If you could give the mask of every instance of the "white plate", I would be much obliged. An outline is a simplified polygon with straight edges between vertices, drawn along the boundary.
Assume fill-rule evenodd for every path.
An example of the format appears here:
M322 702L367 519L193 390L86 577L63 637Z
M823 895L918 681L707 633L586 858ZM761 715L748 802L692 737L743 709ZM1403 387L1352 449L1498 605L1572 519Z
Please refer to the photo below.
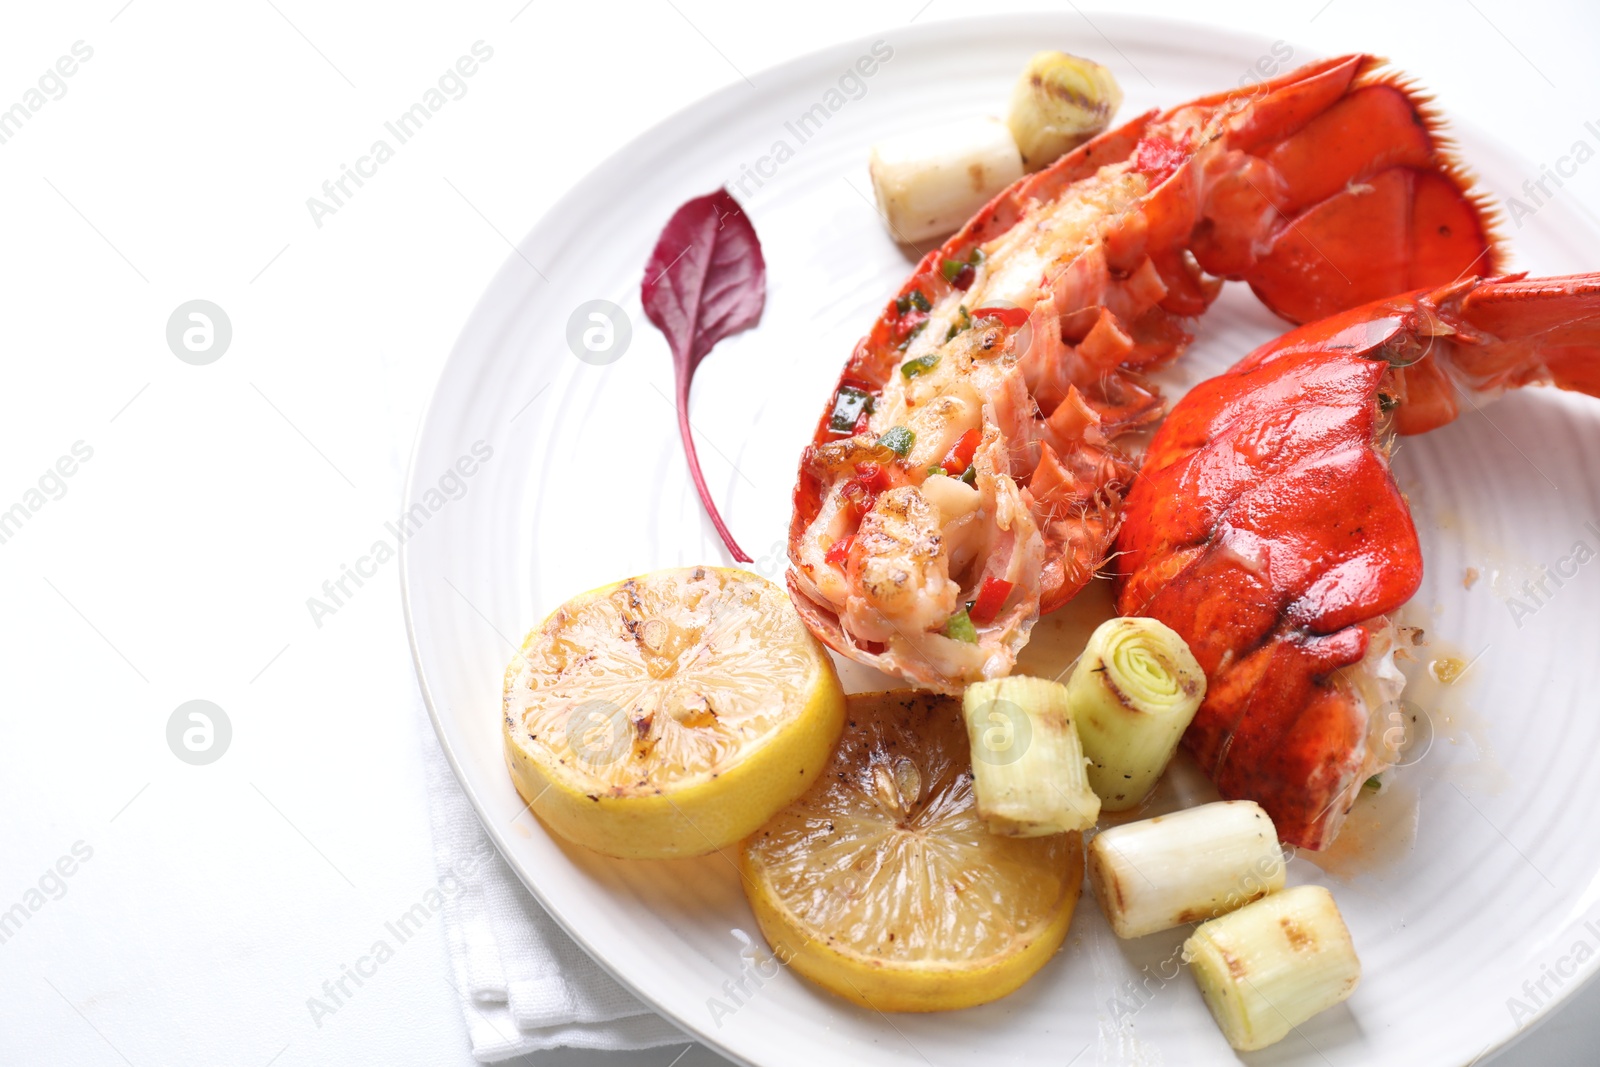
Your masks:
M728 1056L754 1064L1235 1063L1189 978L1169 965L1180 931L1122 944L1111 937L1087 891L1065 949L1023 990L987 1007L944 1015L886 1017L855 1008L740 954L753 922L726 857L669 863L617 863L555 841L524 812L503 767L499 726L500 676L519 636L570 594L661 566L726 560L692 490L675 435L669 350L638 307L639 273L661 225L679 203L727 181L746 204L764 244L772 290L761 326L717 347L694 382L694 415L708 476L733 530L769 577L779 576L796 457L853 344L910 266L870 207L864 159L873 140L928 120L1002 111L1014 76L1034 49L1059 46L1107 61L1128 93L1124 115L1238 84L1274 44L1199 27L1104 16L1097 21L1115 49L1077 17L1031 15L919 26L883 34L894 54L802 144L794 127L873 43L846 44L740 82L673 117L601 165L548 214L496 276L450 357L417 442L408 495L425 510L404 550L403 581L417 669L441 742L493 839L533 892L580 943L643 999ZM1335 860L1291 862L1292 881L1321 881L1335 891L1363 958L1366 978L1352 999L1249 1063L1459 1065L1502 1043L1595 971L1600 927L1584 928L1600 888L1600 779L1591 762L1600 745L1600 615L1592 607L1600 563L1587 562L1532 615L1515 619L1504 598L1582 541L1600 550L1600 466L1600 404L1532 389L1400 448L1395 464L1422 533L1429 573L1410 613L1476 663L1443 706L1428 694L1437 740L1388 797L1358 815ZM1190 377L1219 369L1283 328L1237 286L1206 317L1184 366ZM1600 266L1594 231L1554 203L1512 233L1518 265L1549 274ZM579 362L564 339L570 314L593 298L617 302L632 319L631 347L608 367ZM1536 169L1457 125L1464 153L1490 190L1513 191ZM429 494L477 441L494 450L455 498ZM761 162L782 139L794 153L779 166ZM1464 589L1468 565L1483 577Z

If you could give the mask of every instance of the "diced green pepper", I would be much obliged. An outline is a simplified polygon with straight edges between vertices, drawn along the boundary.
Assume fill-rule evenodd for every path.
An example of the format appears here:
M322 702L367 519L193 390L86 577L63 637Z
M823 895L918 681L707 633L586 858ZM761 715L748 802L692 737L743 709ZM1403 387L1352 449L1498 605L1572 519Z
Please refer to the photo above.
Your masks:
M923 293L918 289L914 289L896 299L895 305L898 315L903 316L913 309L925 313L931 310L931 304Z
M861 415L872 411L873 397L868 393L850 386L843 386L838 391L829 420L829 429L834 432L843 433L852 432Z
M931 304L922 292L918 289L912 289L909 293L899 296L894 303L899 316L905 316L913 309L925 313L931 310Z
M940 354L935 351L910 360L900 366L900 372L904 378L910 379L926 373L934 368L940 361Z
M944 636L957 641L973 644L978 643L978 635L966 609L962 609L948 619L943 630Z
M975 485L976 475L977 474L975 465L969 465L963 473L961 477L961 481L970 486Z
M958 307L959 312L957 321L951 326L947 334L946 341L953 339L957 334L971 326L971 316L964 304Z
M902 457L908 455L915 441L915 433L907 427L898 425L891 428L881 436L878 443L887 447Z
M981 247L974 247L969 253L965 260L948 259L941 261L940 268L942 275L947 282L954 282L956 278L964 268L971 267L975 269L983 262L986 257Z

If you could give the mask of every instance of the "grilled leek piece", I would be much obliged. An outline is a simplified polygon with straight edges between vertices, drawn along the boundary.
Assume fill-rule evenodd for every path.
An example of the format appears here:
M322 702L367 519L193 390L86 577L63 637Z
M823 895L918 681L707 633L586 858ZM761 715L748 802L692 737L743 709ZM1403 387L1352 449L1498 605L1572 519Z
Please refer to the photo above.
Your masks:
M1086 777L1086 760L1070 715L1066 687L1049 680L1021 675L969 685L963 697L963 712L971 747L973 779L979 814L989 832L998 836L1029 837L1084 830L1094 826L1101 806Z
M1361 967L1347 928L1327 888L1301 885L1269 896L1199 927L1185 943L1182 958L1190 964L1205 1001L1232 1048L1252 1052L1269 1046L1317 1014L1345 1000L1358 985Z
M1286 868L1276 831L1266 812L1253 801L1221 801L1107 829L1095 836L1089 848L1089 876L1101 908L1118 938L1133 938L1222 915L1284 887Z
M1122 102L1122 91L1110 71L1098 63L1058 51L1044 51L1031 58L1014 88L1008 123L1028 172L1042 169L1084 141L1106 129Z
M901 134L873 146L869 159L869 174L878 205L895 240L910 244L948 234L962 226L977 210L1023 174L1022 161L1009 129L997 120L977 117Z
M1089 782L1109 812L1136 807L1156 784L1205 695L1206 677L1181 636L1155 619L1131 617L1109 620L1095 630L1068 683L1072 715L1090 763Z

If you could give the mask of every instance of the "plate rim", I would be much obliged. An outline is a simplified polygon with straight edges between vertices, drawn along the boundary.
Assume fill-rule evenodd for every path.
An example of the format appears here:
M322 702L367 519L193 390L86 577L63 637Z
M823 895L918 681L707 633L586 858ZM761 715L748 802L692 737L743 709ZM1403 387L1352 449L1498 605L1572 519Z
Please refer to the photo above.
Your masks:
M432 385L416 425L403 479L402 514L410 510L427 487L417 480L425 444L440 414L446 384L453 368L468 357L465 340L500 304L496 299L542 234L573 208L593 179L614 167L619 161L704 110L727 103L742 90L741 81L777 81L828 56L861 49L893 33L913 47L944 36L959 35L963 28L1037 31L1040 19L1063 19L1068 13L1011 11L989 15L969 15L881 29L828 43L730 80L690 100L617 146L570 184L540 215L494 272L463 321ZM496 819L489 818L484 802L451 742L424 665L413 603L412 547L408 538L398 546L398 578L407 642L417 683L433 732L454 777L503 862L565 934L610 977L652 1011L722 1057L746 1067L762 1067L701 1025L670 1011L593 946L588 938L560 912L513 856L509 840ZM1188 32L1249 47L1272 46L1273 38L1246 30L1175 17L1096 10L1094 20L1074 6L1075 14L1116 51L1111 35ZM1534 1018L1484 1049L1473 1062L1500 1056L1565 1008L1569 1000L1600 977L1600 952L1551 999L1538 1007ZM1464 116L1434 102L1430 105L1442 115L1448 132L1465 128L1507 157L1527 162L1525 157ZM1327 56L1329 52L1294 41L1288 42L1308 63ZM1504 222L1504 207L1493 202L1494 219ZM1496 234L1506 237L1503 224Z

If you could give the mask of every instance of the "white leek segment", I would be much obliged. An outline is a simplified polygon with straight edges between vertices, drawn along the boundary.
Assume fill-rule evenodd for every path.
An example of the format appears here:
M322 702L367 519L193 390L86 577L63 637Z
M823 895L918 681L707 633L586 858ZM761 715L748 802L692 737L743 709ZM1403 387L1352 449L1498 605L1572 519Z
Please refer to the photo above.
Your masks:
M1155 785L1204 697L1206 677L1181 636L1155 619L1131 617L1109 620L1096 629L1068 681L1072 716L1090 761L1089 782L1109 812L1137 807Z
M1286 868L1274 825L1265 811L1253 801L1221 801L1107 829L1095 836L1089 847L1089 876L1101 908L1117 937L1132 938L1223 915L1284 887Z
M1348 998L1360 980L1360 965L1347 928L1329 892L1321 886L1301 886L1271 895L1198 928L1184 944L1183 959L1189 963L1205 1000L1229 1044L1239 1051L1260 1050L1278 1041L1303 1022Z
M872 148L869 159L869 172L877 202L896 241L911 243L948 234L959 228L981 207L1023 173L1022 162L1012 135L1005 125L991 118L974 118L922 129L885 140Z
M1058 51L1036 53L1026 66L1013 92L1008 124L1029 172L1045 167L1076 146L1106 129L1122 102L1122 92L1111 72L1098 63Z
M964 691L963 711L971 747L972 769L978 811L988 832L999 836L1030 837L1089 829L1095 824L1101 805L1086 779L1086 759L1069 713L1066 687L1052 681L1021 675L971 685Z

